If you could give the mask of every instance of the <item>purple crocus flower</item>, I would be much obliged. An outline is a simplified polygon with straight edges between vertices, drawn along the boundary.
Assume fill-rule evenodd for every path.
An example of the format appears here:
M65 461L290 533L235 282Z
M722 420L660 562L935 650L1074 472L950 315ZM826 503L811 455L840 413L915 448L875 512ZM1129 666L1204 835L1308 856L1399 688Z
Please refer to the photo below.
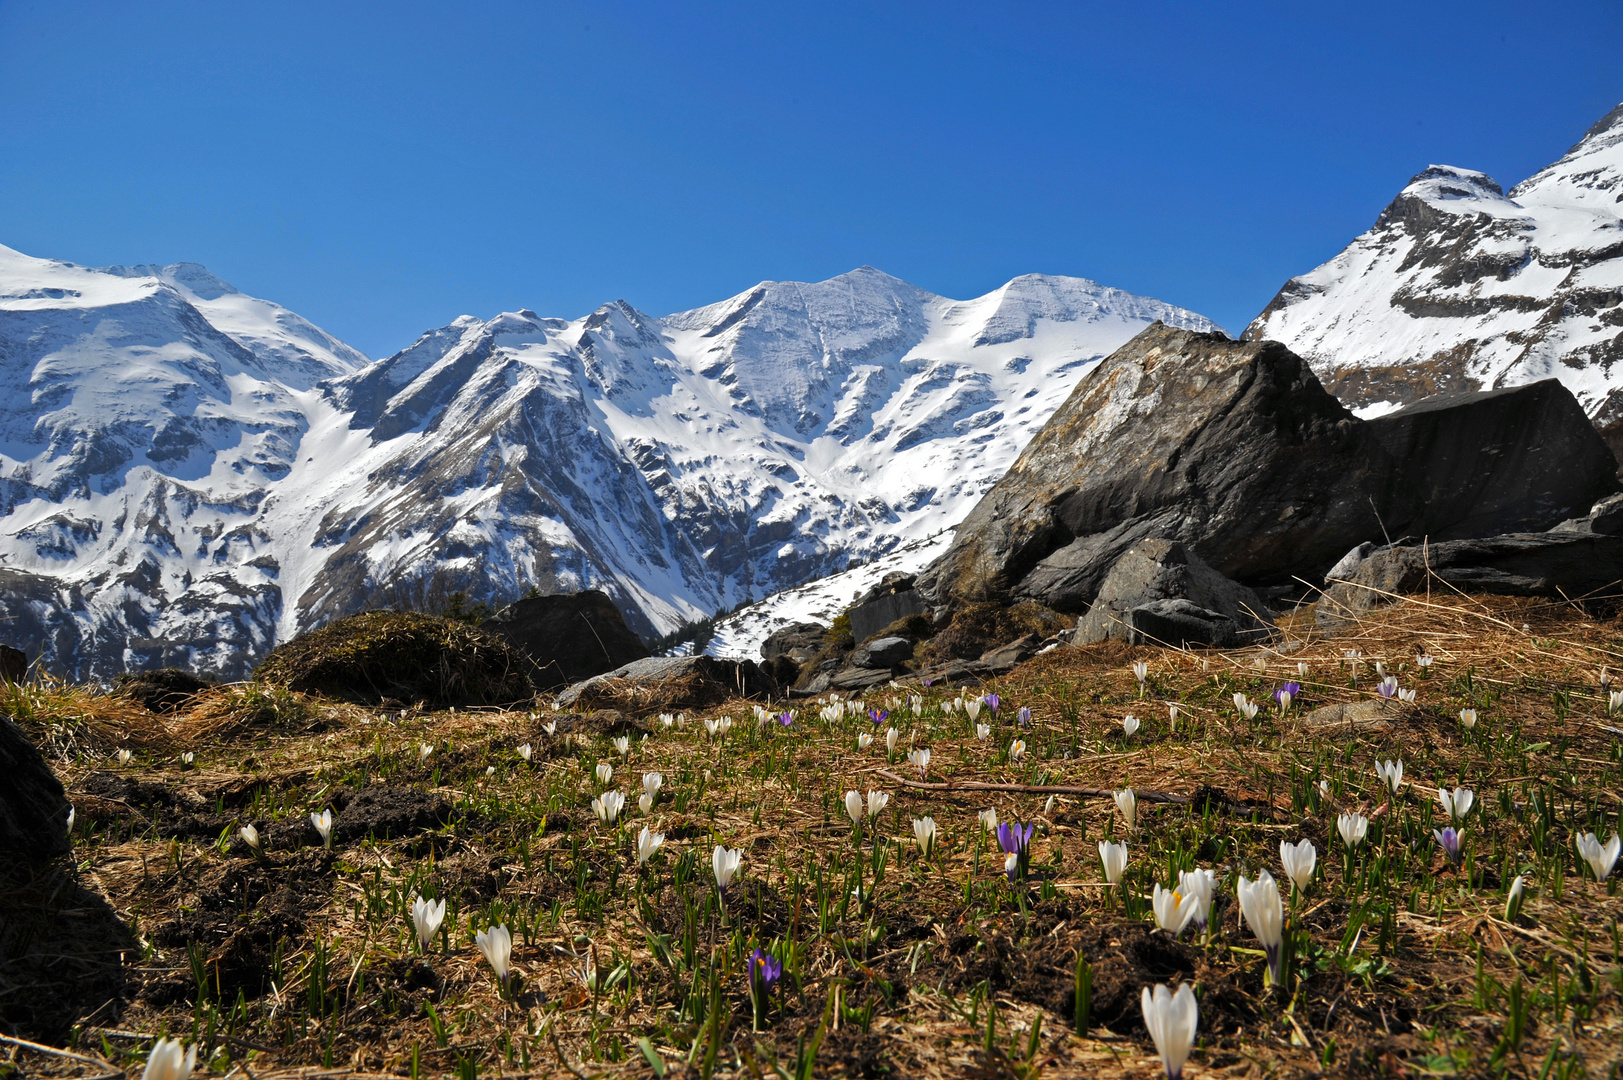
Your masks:
M1017 714L1018 721L1021 727L1029 727L1031 719L1031 711L1029 707L1022 707Z
M1280 703L1283 694L1289 694L1293 700L1301 695L1301 684L1296 682L1287 682L1273 692L1271 696L1276 703Z
M1017 823L1003 822L998 826L997 836L1000 847L1009 857L1004 864L1011 884L1025 875L1029 859L1028 845L1035 828L1034 824L1021 825Z
M923 680L923 686L927 688L931 686L934 680L927 678Z
M1397 695L1398 689L1398 684L1395 677L1388 675L1379 682L1377 686L1378 692L1382 698L1390 699Z
M778 716L778 722L785 728L791 726L793 719L791 712L784 712Z
M888 717L888 711L884 710L868 709L869 715L874 725L878 725L884 722Z
M1450 861L1456 868L1460 865L1462 857L1462 833L1450 825L1440 830L1434 830L1434 836L1442 847Z
M782 963L758 947L752 952L749 962L749 968L752 980L756 989L763 992L769 990L780 978L782 971Z
M988 693L983 699L985 703L995 715L998 711L1000 706L1000 698L998 694L994 693Z

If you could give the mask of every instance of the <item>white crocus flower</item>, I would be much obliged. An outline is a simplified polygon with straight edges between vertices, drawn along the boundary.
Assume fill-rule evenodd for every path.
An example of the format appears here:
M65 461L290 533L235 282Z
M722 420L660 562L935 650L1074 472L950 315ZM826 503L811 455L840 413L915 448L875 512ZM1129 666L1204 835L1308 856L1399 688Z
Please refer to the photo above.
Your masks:
M862 798L860 792L856 790L848 790L844 797L844 806L853 824L860 826L864 818L864 810Z
M1249 701L1243 693L1235 693L1234 698L1236 708L1246 720L1254 720L1259 710L1259 706L1254 702Z
M533 747L529 742L521 745L517 748L517 752L521 758L527 762L531 762L533 755Z
M647 795L656 800L663 783L662 773L650 772L642 775L642 786Z
M261 842L259 832L253 824L249 823L241 827L238 831L239 838L249 847L255 851L259 851Z
M908 755L908 760L919 772L921 779L926 775L931 755L930 750L925 748L912 750Z
M1009 760L1017 762L1024 758L1027 749L1025 741L1021 739L1016 739L1011 742L1009 749Z
M893 755L900 734L896 728L892 727L887 730L886 741L887 755Z
M434 749L432 744L424 742L420 744L420 760L425 759L431 755Z
M1585 833L1575 837L1575 845L1579 854L1589 866L1598 882L1604 882L1610 875L1623 852L1623 842L1615 831L1607 844L1602 845L1595 833Z
M718 888L723 889L729 886L741 865L744 853L742 849L729 849L719 845L714 848L712 863L714 875Z
M1184 895L1175 889L1165 888L1157 881L1152 892L1152 910L1157 926L1178 938L1192 918L1197 898Z
M1520 912L1524 898L1525 878L1519 874L1512 882L1508 891L1504 912L1505 921L1514 923Z
M910 709L914 717L918 717L922 715L923 705L923 697L918 695L914 695L909 698Z
M1237 891L1243 919L1263 946L1266 953L1270 977L1277 986L1281 977L1280 964L1282 956L1283 909L1276 882L1265 868L1260 872L1257 881L1249 881L1242 875L1239 879Z
M512 944L511 933L505 925L496 925L476 934L476 942L479 949L497 976L499 981L505 985L509 974Z
M857 743L859 751L866 751L871 747L873 739L872 733L862 732L858 734Z
M721 730L719 719L711 719L707 718L704 722L707 733L712 738L717 738Z
M421 948L425 952L429 949L433 938L441 926L446 910L446 903L443 898L437 901L429 901L419 895L414 899L410 911L410 917Z
M324 847L330 848L333 823L333 816L330 809L325 809L319 813L311 813L310 818L311 822L322 838Z
M1056 802L1057 796L1053 795L1049 795L1044 805L1043 814L1046 817L1051 815Z
M1309 839L1303 839L1294 845L1286 841L1280 841L1280 856L1286 875L1300 893L1305 894L1311 883L1316 862L1316 847Z
M662 726L669 728L673 725L675 719L674 714L668 713L660 713L659 720Z
M114 755L118 763L122 765L128 764L132 757L131 751L126 748L120 748Z
M543 731L549 736L556 735L557 725L556 721L548 721L543 726Z
M1608 712L1614 714L1623 709L1623 690L1611 690L1608 696Z
M1195 903L1191 918L1194 925L1202 930L1206 927L1216 883L1215 874L1209 869L1200 868L1193 870L1180 872L1178 889L1182 894L1195 898Z
M984 704L979 698L963 701L963 708L967 716L972 722L977 721L982 710Z
M1148 665L1146 661L1140 660L1132 663L1132 670L1137 682L1142 684L1147 680L1148 670Z
M874 819L886 806L890 799L889 794L870 788L867 793L867 816Z
M613 745L617 752L623 757L628 756L630 747L629 738L624 736L613 739Z
M1463 726L1468 730L1473 729L1476 724L1478 719L1478 715L1476 710L1472 708L1461 709L1459 714L1459 718Z
M1136 794L1133 789L1129 788L1114 793L1113 799L1129 830L1136 830L1136 817L1137 805Z
M1395 796L1402 781L1404 767L1402 759L1395 760L1379 761L1374 766L1377 776L1390 791Z
M989 738L991 731L990 725L986 724L977 724L976 729L976 735L978 740L985 741Z
M1146 1027L1155 1045L1168 1080L1179 1080L1193 1044L1198 1026L1198 1005L1189 983L1183 983L1174 995L1165 984L1157 984L1153 990L1146 986L1141 993L1141 1005Z
M592 800L591 807L595 815L605 826L610 827L614 826L625 804L625 796L617 791L606 791L599 797Z
M936 840L937 827L933 817L927 816L921 819L914 819L912 825L921 854L925 858L929 858L933 852Z
M638 805L641 812L646 815L650 812L654 804L654 797L645 792L638 797Z
M183 768L190 768L195 762L195 753L190 751L181 753L180 758Z
M143 1080L190 1080L195 1066L197 1051L195 1043L183 1053L180 1041L163 1037L157 1041L150 1052L143 1074Z
M1350 812L1344 812L1338 815L1337 828L1344 844L1349 850L1358 846L1365 838L1369 824L1369 819L1362 814Z
M1102 841L1097 846L1106 882L1113 885L1120 883L1128 858L1128 847L1126 843L1114 843Z
M1411 689L1397 689L1396 694L1399 701L1412 704L1416 702L1417 689L1409 688Z
M65 823L65 832L70 835L72 834L74 825L76 818L76 808L70 804L70 808Z
M1125 736L1130 737L1136 733L1140 727L1140 721L1134 716L1129 714L1124 717L1122 722Z
M1474 803L1474 793L1471 789L1457 787L1451 792L1444 788L1438 788L1438 799L1444 812L1456 823L1462 821Z
M988 809L979 812L978 819L983 831L988 832L995 832L997 828L998 822L997 814L995 809Z
M1179 708L1177 704L1173 703L1169 703L1169 726L1172 731L1176 731L1176 727L1179 716Z
M1310 665L1305 661L1299 661L1297 665L1297 672L1299 680L1307 678L1310 673Z
M637 840L637 861L639 866L646 864L652 856L664 842L665 836L661 833L652 833L648 827L644 825L639 834Z
M600 786L606 786L611 782L614 771L612 765L606 762L601 762L595 767L594 774Z

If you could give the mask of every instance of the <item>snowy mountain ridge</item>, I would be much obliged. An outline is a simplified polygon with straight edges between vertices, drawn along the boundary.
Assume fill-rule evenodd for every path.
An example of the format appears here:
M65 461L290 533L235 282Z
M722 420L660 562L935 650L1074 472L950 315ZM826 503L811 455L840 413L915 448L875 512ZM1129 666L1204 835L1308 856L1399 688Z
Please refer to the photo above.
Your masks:
M465 316L374 363L287 310L242 294L195 265L90 269L0 250L0 376L9 389L0 414L0 631L70 678L106 678L126 669L171 662L240 677L278 641L364 607L440 583L498 603L525 592L605 588L638 631L650 635L874 558L957 523L1093 364L1156 319L1204 331L1214 324L1185 310L1076 278L1027 275L970 302L940 297L867 267L820 283L764 282L724 302L656 319L619 300L575 321L523 310L483 320Z
M1562 158L1506 192L1485 173L1437 164L1417 175L1366 231L1332 260L1288 282L1247 330L1246 337L1278 340L1309 360L1330 391L1367 415L1440 392L1494 388L1556 376L1579 398L1618 453L1623 454L1623 302L1623 109L1622 104L1596 123Z

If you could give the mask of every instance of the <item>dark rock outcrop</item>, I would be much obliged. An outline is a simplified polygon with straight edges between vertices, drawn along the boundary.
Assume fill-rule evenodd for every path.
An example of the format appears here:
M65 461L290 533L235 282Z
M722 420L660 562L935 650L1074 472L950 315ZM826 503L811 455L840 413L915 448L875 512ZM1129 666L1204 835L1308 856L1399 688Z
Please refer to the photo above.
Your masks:
M827 628L818 623L796 623L778 630L767 637L760 649L762 659L770 661L786 656L798 664L802 664L813 658L823 646Z
M1595 503L1587 515L1562 522L1550 531L1565 532L1594 533L1604 535L1623 535L1623 494L1615 494L1602 499Z
M647 648L631 630L608 595L595 589L578 593L524 598L511 604L481 624L481 629L500 636L532 662L531 680L541 689L562 687L649 656Z
M1402 466L1404 483L1418 498L1417 514L1403 521L1387 516L1387 527L1395 539L1400 533L1442 541L1549 529L1590 507L1598 499L1617 490L1618 463L1572 393L1554 378L1530 384L1478 393L1447 394L1430 398L1366 422L1390 455Z
M64 789L36 747L18 727L7 718L0 717L0 775L6 778L0 788L0 863L17 862L37 864L68 852L67 820L70 808Z
M751 661L701 655L681 657L652 657L639 660L572 685L558 696L557 703L561 708L586 707L616 708L635 714L678 708L703 708L737 697L765 697L776 693L779 687Z
M910 640L900 637L885 637L877 639L857 648L850 657L851 666L862 668L889 670L911 658L914 652L914 644Z
M1078 645L1113 639L1135 644L1206 645L1229 648L1266 639L1274 627L1261 598L1250 589L1218 573L1180 542L1147 539L1123 554L1110 569L1089 612L1079 620L1074 640Z
M28 665L27 655L22 651L7 645L0 645L0 679L14 684L22 682L26 676Z
M1317 606L1316 618L1320 626L1330 630L1343 627L1371 608L1389 601L1392 595L1424 591L1429 576L1435 577L1437 588L1508 595L1614 599L1623 594L1623 537L1577 532L1547 532L1514 534L1377 550L1362 562L1349 579L1331 582Z
M860 642L899 620L915 614L926 614L929 610L927 603L913 587L914 579L912 575L893 573L887 575L881 583L862 597L847 612L854 640Z
M189 672L173 667L121 676L117 681L116 693L138 702L153 713L173 713L182 708L196 695L214 684Z
M1150 537L1185 541L1221 574L1244 580L1284 579L1305 569L1321 574L1356 541L1379 533L1378 508L1408 520L1414 509L1397 483L1399 468L1371 430L1325 391L1304 361L1276 342L1234 342L1220 333L1198 334L1155 323L1093 369L959 528L952 547L918 579L919 590L937 604L951 606L997 595L1031 598L1057 610L1081 613L1092 603L1107 572L1125 550Z

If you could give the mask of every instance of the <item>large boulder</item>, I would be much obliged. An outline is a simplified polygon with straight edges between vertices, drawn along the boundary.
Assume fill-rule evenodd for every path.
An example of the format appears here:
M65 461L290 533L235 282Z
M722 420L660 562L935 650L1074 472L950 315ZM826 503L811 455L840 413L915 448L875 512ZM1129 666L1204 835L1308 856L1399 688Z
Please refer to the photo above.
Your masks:
M1598 499L1617 490L1618 462L1572 393L1554 378L1521 386L1478 393L1448 394L1430 398L1366 422L1390 455L1402 465L1405 485L1418 497L1417 513L1406 520L1388 517L1386 525L1394 538L1401 534L1438 541L1547 530L1589 508Z
M704 708L738 697L748 698L769 696L779 691L776 683L751 661L703 656L647 657L572 685L555 699L560 708L613 708L636 714L675 709Z
M847 612L853 637L859 643L899 620L915 614L926 614L929 610L928 605L914 588L914 575L894 572L886 575L881 582L858 600Z
M1323 629L1336 629L1349 624L1371 608L1390 601L1394 596L1426 590L1428 578L1436 578L1436 589L1527 596L1551 596L1578 600L1597 595L1614 597L1623 591L1623 537L1581 532L1548 532L1516 534L1378 549L1362 560L1347 578L1330 581L1316 608L1316 620Z
M424 702L434 706L510 704L534 696L525 660L503 639L461 622L419 613L379 611L351 616L278 646L255 672L256 679L298 691L369 704L392 700L405 703Z
M769 661L787 657L798 664L803 664L816 656L823 646L827 630L824 625L816 623L795 623L775 631L763 641L760 652L763 659Z
M194 697L215 684L182 669L164 668L150 671L123 674L116 681L116 693L136 701L152 712L168 714L176 712L185 707Z
M1154 539L1143 541L1122 555L1110 569L1089 612L1079 620L1074 640L1079 645L1113 638L1134 644L1203 645L1231 648L1265 639L1273 634L1273 623L1261 598L1252 590L1218 573L1183 543Z
M595 589L572 594L528 597L515 602L482 623L480 628L501 637L528 659L533 666L530 675L537 686L546 689L562 687L648 656L648 649L626 623L608 595Z
M64 789L36 747L18 727L7 718L0 716L0 772L6 779L0 790L0 865L15 862L37 864L68 852L67 820L70 808Z
M23 651L0 643L0 680L14 684L22 682L26 676L28 665L27 656Z
M1182 540L1222 575L1248 581L1286 580L1303 570L1320 575L1356 542L1379 533L1380 515L1413 518L1413 498L1398 485L1399 467L1372 431L1324 390L1306 362L1276 342L1236 342L1219 333L1197 334L1155 323L1092 370L958 529L952 547L918 579L918 589L938 605L953 606L991 597L1030 598L1060 611L1084 613L1121 554L1147 538Z

